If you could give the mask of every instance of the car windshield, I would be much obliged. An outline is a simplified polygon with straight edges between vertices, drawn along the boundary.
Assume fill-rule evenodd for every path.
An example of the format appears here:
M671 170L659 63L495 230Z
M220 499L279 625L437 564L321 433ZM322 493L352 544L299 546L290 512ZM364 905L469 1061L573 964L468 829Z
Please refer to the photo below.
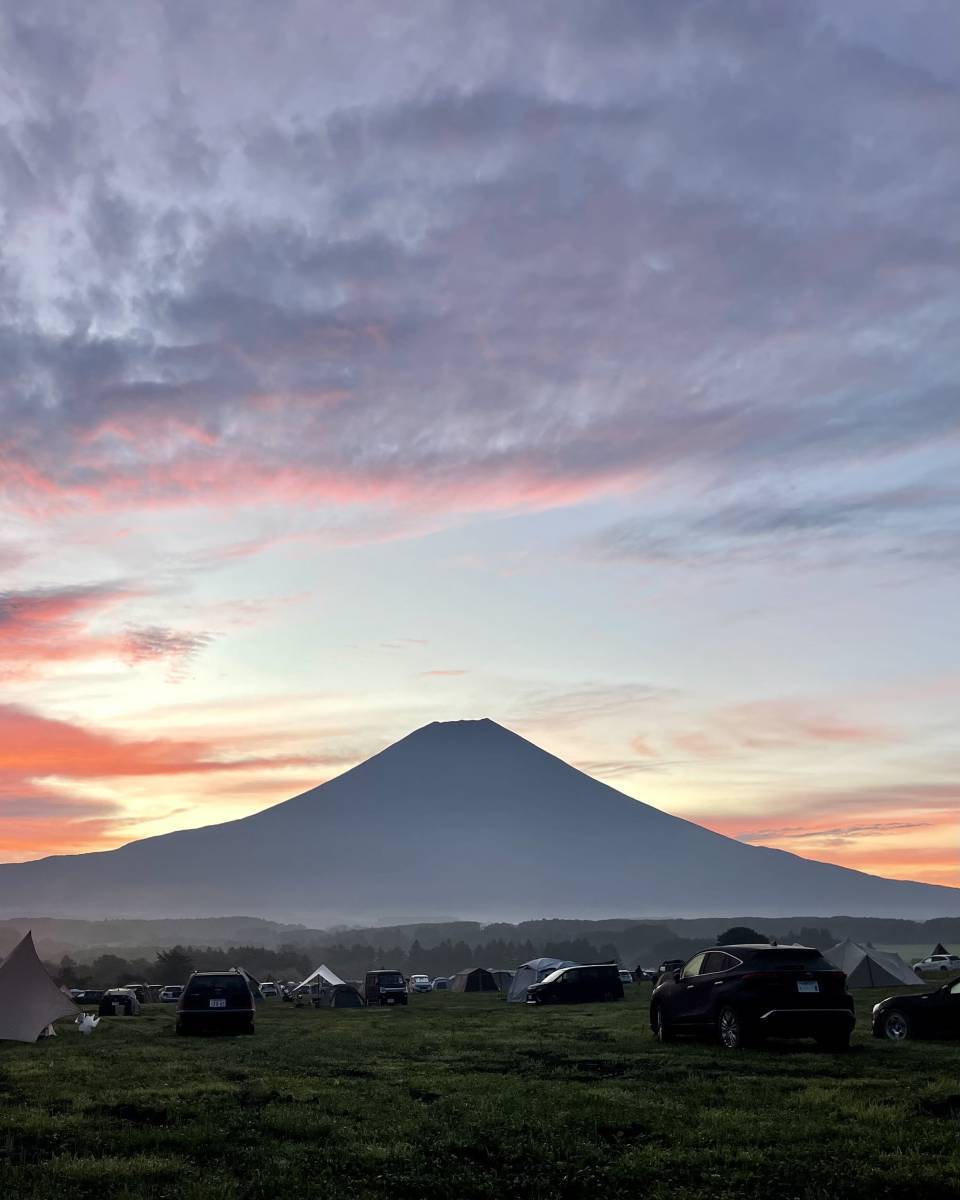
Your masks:
M398 973L384 973L377 977L380 989L387 988L403 987L403 977Z
M539 982L548 983L552 983L559 979L565 972L566 968L560 968L552 971Z
M777 970L836 971L836 967L822 956L818 950L806 948L772 948L768 950L760 950L752 953L749 965L759 967L765 970Z

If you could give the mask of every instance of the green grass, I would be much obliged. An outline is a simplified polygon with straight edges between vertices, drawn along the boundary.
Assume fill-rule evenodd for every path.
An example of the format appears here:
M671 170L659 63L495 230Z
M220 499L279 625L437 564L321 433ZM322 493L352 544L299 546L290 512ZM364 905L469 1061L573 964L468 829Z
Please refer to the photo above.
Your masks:
M495 999L447 995L413 996L407 1010L313 1011L273 1002L262 1006L254 1038L175 1038L171 1008L151 1005L140 1019L106 1018L90 1039L64 1023L58 1037L29 1046L0 1043L0 1196L15 1198L230 1200L301 1193L311 1197L648 1197L678 1200L753 1196L803 1200L924 1196L926 1200L960 1195L960 1047L949 1043L880 1044L869 1036L869 1008L883 993L858 992L858 1029L849 1055L829 1055L798 1042L733 1053L699 1042L659 1047L646 1026L649 986L631 987L625 1003L530 1010Z

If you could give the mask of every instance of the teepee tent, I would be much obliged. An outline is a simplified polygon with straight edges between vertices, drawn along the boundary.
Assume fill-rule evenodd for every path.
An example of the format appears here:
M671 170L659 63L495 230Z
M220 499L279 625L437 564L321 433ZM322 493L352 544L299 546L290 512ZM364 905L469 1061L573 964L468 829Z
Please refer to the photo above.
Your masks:
M553 971L565 967L577 965L571 961L545 957L541 957L528 961L517 968L509 988L507 998L508 1002L526 1002L527 987L540 981Z
M938 942L937 944L930 953L930 956L939 955L946 955L950 953L945 947L942 942Z
M846 939L823 953L825 958L847 974L847 985L852 988L863 987L922 986L922 982L899 955L864 946Z
M0 967L0 1040L35 1042L48 1025L59 1018L79 1015L81 1010L50 978L36 952L31 934L29 931L11 952Z

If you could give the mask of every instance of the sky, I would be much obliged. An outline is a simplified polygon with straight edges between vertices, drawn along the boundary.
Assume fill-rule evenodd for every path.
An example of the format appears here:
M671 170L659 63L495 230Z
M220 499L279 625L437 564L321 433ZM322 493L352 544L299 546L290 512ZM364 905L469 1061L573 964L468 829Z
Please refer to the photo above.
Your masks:
M890 876L960 886L960 395L956 381L960 325L960 6L953 0L688 0L325 2L39 2L0 9L0 862L112 847L138 837L241 817L321 783L429 721L489 716L637 799L743 840Z

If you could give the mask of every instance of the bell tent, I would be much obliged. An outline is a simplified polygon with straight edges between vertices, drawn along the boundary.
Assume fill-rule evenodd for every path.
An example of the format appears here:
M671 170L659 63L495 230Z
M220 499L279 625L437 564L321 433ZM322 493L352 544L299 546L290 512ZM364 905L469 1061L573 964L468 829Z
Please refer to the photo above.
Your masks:
M468 970L463 970L452 977L451 990L455 992L499 992L496 981L490 971L483 968L475 968Z
M565 967L578 965L570 961L546 957L542 957L528 961L516 969L507 996L508 1002L526 1002L527 987L540 981L553 971Z
M864 987L921 986L922 982L898 954L878 950L871 946L864 946L846 939L823 953L825 958L847 974L847 985L852 988Z
M50 978L36 952L31 934L29 931L11 952L0 967L0 1039L34 1043L46 1028L58 1018L80 1015L81 1010Z

